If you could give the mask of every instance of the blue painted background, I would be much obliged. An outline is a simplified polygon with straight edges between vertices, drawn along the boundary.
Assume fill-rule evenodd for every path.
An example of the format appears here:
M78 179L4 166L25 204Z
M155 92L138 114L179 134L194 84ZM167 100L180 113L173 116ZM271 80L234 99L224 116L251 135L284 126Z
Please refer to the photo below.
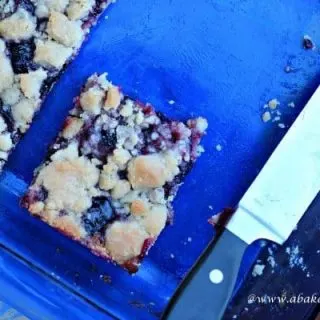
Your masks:
M58 313L69 319L77 315L77 319L99 318L104 316L104 311L95 309L98 307L122 319L155 319L165 307L176 286L212 237L213 230L206 220L223 208L237 203L286 131L271 123L263 124L261 118L263 105L275 96L281 103L284 121L289 127L319 83L320 62L318 49L306 52L301 46L303 34L309 34L320 46L320 8L318 0L272 0L268 1L238 0L215 1L211 0L192 1L180 0L120 0L107 11L89 37L78 57L69 67L50 95L35 122L12 156L0 181L0 243L5 251L0 256L1 286L0 298L5 299L33 319L54 319ZM33 170L42 162L48 146L56 135L81 86L91 73L109 71L110 79L131 96L150 102L169 116L181 119L201 115L208 118L210 126L204 141L206 152L199 161L181 189L174 205L176 213L174 225L164 231L137 274L133 278L119 268L91 255L88 251L32 217L17 204L31 179ZM242 270L243 277L257 251L253 246ZM295 70L288 74L283 70L288 63ZM296 109L289 109L286 104L295 101ZM221 143L222 151L218 153L214 147ZM174 105L168 104L169 99L176 101ZM95 306L90 305L84 299L90 300Z

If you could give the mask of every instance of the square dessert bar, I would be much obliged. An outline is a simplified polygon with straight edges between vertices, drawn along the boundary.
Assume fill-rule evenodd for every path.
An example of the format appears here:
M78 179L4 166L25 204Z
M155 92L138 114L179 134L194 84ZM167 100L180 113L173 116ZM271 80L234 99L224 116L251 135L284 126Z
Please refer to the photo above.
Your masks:
M203 118L189 120L185 123L168 119L162 114L155 112L152 106L135 101L124 95L118 87L112 85L106 78L106 74L91 76L87 82L65 122L62 131L51 148L46 161L36 172L36 176L29 190L22 200L22 205L32 213L63 233L80 242L98 255L114 261L132 272L136 271L140 262L172 216L172 202L182 181L204 149L198 144L207 127L207 121Z
M95 23L99 15L112 0L0 0L0 171L12 150L24 132L28 129L35 113L40 107L45 97L68 62L75 56L90 29L91 25Z

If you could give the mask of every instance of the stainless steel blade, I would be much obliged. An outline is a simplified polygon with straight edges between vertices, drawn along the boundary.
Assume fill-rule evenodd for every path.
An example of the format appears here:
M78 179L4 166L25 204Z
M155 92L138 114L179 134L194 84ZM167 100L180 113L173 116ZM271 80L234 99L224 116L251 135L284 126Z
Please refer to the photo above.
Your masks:
M281 244L286 240L320 190L320 87L319 87L272 155L258 176L240 202L237 210L227 226L230 231L249 244L258 239L268 239Z

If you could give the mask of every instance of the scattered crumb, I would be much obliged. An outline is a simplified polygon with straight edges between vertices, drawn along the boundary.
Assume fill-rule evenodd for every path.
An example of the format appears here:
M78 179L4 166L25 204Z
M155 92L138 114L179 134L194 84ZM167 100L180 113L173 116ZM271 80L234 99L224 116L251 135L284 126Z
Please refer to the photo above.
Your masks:
M263 113L262 118L263 122L265 122L265 123L271 120L271 113L269 111L265 111L267 112Z
M267 245L267 241L265 240L260 240L259 243L261 247L265 247Z
M303 45L304 49L308 50L316 48L315 47L315 46L310 36L306 35L303 38Z
M271 273L273 274L275 271L276 266L277 268L277 264L274 258L275 257L268 257L267 262L268 260L268 262L271 267Z
M278 127L282 129L286 128L285 124L284 123L280 123L279 122Z
M293 108L295 108L295 103L294 102L290 102L289 104L288 102L288 107Z
M319 254L320 252L320 250L316 250L318 251L315 253Z
M298 246L295 246L291 247L287 247L286 250L287 255L288 253L289 259L289 264L290 268L292 268L296 267L302 270L302 271L306 271L307 267L304 262L304 260L302 256L300 255L300 251Z
M252 274L253 277L260 276L263 274L263 270L265 269L265 265L261 264L256 264L253 269Z
M170 254L170 258L174 259L175 257L175 255L174 254Z
M282 114L283 113L279 110L275 110L277 111L275 112L277 116L281 116Z
M232 319L237 319L238 316L237 315L233 315Z
M132 291L129 293L132 295L134 295L134 292Z
M243 309L246 311L250 310L246 307Z
M171 105L175 104L175 101L174 100L170 100L167 102Z
M107 283L111 283L112 281L110 276L103 274L102 273L99 277L102 281L103 279L103 282Z
M188 237L187 240L188 242L192 242L192 238L190 237Z
M269 108L273 110L275 110L280 104L280 103L276 98L271 100L268 102L268 104Z
M214 215L210 218L208 220L209 224L210 224L215 227L217 224L219 220L220 214L215 214L217 215Z
M213 206L211 205L210 205L207 207L211 210L213 210Z
M277 267L277 265L276 261L274 257L274 253L271 247L268 247L268 251L269 255L267 258L267 262L268 262L271 268L271 273L274 273L275 271L275 267Z
M275 260L273 256L269 256L267 259L268 263L270 264L271 268L273 268L277 265L276 264Z
M109 17L107 14L104 19L106 20L110 18Z
M288 65L284 67L286 68L284 69L286 73L289 73L293 70L291 66Z
M220 152L222 150L222 146L219 144L216 145L216 150Z
M273 118L272 122L277 122L281 120L281 117L279 116L277 116Z

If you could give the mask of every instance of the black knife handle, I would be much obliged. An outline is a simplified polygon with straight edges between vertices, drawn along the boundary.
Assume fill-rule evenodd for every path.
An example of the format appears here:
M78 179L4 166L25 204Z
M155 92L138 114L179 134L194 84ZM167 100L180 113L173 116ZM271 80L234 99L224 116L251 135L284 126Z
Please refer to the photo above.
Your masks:
M170 302L169 306L164 315L163 319L170 320L220 320L231 297L243 255L248 245L226 229L219 237L216 241L212 241L182 284ZM223 279L221 283L217 284L211 282L209 276L210 272L215 269L222 271L223 275Z

